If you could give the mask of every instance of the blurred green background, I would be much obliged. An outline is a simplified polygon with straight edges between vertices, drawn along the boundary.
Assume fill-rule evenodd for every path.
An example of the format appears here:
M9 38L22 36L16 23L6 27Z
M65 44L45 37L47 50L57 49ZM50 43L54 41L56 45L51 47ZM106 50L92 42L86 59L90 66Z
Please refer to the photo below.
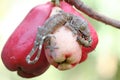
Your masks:
M91 53L89 55L88 59L84 62L78 65L74 68L70 70L64 71L60 71L55 68L52 66L42 75L41 76L29 79L29 80L120 80L120 30L117 29L110 26L94 20L86 16L88 18L95 28L98 34L99 38L99 43L96 49ZM46 2L49 0L0 0L0 54L6 41L10 35L23 19L28 12L29 12L31 8L39 4L41 4ZM85 4L89 5L91 7L98 12L110 17L113 18L120 20L120 0L83 0ZM0 57L0 80L28 80L28 79L22 78L17 75L16 72L11 72L8 70L6 68L3 64Z

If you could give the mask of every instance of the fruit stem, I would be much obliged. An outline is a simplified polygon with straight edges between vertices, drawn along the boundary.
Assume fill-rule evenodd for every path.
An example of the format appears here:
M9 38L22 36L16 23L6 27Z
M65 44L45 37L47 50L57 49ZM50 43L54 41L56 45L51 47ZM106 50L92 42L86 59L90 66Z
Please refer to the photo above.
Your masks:
M53 2L56 6L60 6L60 0L51 0L51 2Z

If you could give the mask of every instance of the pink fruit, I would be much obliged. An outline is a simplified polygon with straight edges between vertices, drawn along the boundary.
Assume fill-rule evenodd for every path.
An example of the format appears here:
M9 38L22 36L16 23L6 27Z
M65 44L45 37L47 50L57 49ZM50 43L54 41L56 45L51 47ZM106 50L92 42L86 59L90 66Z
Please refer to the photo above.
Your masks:
M43 73L48 69L50 64L48 62L45 55L44 50L42 50L42 53L38 62L34 64L28 64L25 59L27 55L28 55L31 50L33 46L37 31L38 26L42 26L43 24L49 16L52 8L53 6L53 4L49 2L50 3L48 3L34 7L28 14L18 27L16 29L10 37L6 43L3 49L1 57L2 57L2 60L5 65L9 70L13 71L17 71L17 72L20 76L29 78L32 77L37 76Z
M88 20L88 27L90 30L90 34L92 38L92 45L89 47L85 47L81 45L78 44L76 40L76 36L73 36L73 33L68 29L64 27L66 26L61 26L61 28L57 29L53 34L56 38L57 39L53 39L53 40L58 48L56 49L52 52L51 53L50 49L47 49L45 50L47 59L48 59L49 63L53 65L60 70L66 70L71 68L83 61L86 60L87 57L89 52L93 51L95 49L98 42L98 39L97 34L93 27ZM65 2L61 2L60 6L61 6L60 8L66 12L69 13L76 15L79 17L83 17L81 18L86 19L70 5Z
M43 48L42 51L40 58L37 63L33 64L28 64L25 59L27 55L28 55L32 48L36 37L37 29L38 27L43 25L45 21L49 18L51 11L54 7L57 7L52 3L50 2L42 5L39 5L31 10L25 18L21 23L16 29L10 37L6 43L4 47L1 55L2 59L2 60L4 64L9 70L13 71L17 71L18 74L23 77L29 78L34 77L40 75L46 71L49 67L50 64L56 64L53 62L54 63L50 62L49 64L48 59L49 61L48 56L46 59L47 54L47 52L45 57L45 53ZM93 51L95 49L98 42L98 37L96 32L92 25L91 25L89 21L88 22L88 26L90 30L90 34L92 38L93 41L91 46L90 47L86 47L82 46L80 46L80 49L76 49L75 53L76 52L79 52L79 56L75 62L70 61L70 65L71 63L73 66L79 63L85 61L87 57L89 52ZM71 13L78 16L84 18L82 19L86 19L70 5L63 1L61 1L60 6L60 8L66 12ZM74 52L69 53L65 53L68 54L66 57L74 56L73 53ZM82 47L82 55L81 52L81 47ZM34 58L35 54L33 57ZM58 57L59 59L59 56ZM68 67L69 69L69 66Z

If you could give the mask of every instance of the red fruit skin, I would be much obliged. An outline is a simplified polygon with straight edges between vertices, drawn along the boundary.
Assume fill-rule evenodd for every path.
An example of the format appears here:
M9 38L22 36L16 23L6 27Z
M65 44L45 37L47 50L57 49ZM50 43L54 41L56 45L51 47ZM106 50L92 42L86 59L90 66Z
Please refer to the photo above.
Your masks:
M92 38L93 42L92 40L92 45L90 47L86 47L82 46L82 57L80 62L82 62L86 60L88 55L88 53L92 52L96 47L98 43L98 36L95 30L91 24L87 19L85 19L81 13L76 11L71 5L63 1L62 0L60 5L63 11L64 10L66 12L79 16L86 20L87 20L89 29L90 29L90 34Z
M49 3L37 6L38 7L33 8L21 23L13 33L8 40L5 45L2 52L1 56L4 64L9 70L13 71L17 71L19 75L23 77L28 78L34 77L40 75L46 71L49 67L50 64L48 62L45 55L44 50L42 50L42 53L38 62L34 64L27 64L26 60L25 59L27 55L28 55L31 50L33 46L37 31L38 26L42 26L43 24L49 16L53 7L56 7L51 3L49 1ZM82 47L82 58L80 62L84 62L82 61L86 60L88 53L94 50L95 49L98 42L98 39L97 34L92 25L88 21L88 27L90 28L90 32L93 40L91 47ZM84 18L85 19L82 15L75 10L72 6L63 1L62 0L60 4L62 9L66 12L71 13Z
M38 26L42 26L43 24L49 16L51 12L51 10L53 6L53 4L49 2L48 3L41 5L39 5L37 6L32 9L21 23L12 34L9 38L4 47L1 55L2 60L4 64L9 70L13 71L17 71L19 73L17 74L23 77L28 78L29 78L37 76L43 73L48 69L50 64L48 62L45 55L44 50L43 49L40 57L40 58L38 62L34 64L28 64L25 59L27 55L28 55L31 50L33 46L37 31Z

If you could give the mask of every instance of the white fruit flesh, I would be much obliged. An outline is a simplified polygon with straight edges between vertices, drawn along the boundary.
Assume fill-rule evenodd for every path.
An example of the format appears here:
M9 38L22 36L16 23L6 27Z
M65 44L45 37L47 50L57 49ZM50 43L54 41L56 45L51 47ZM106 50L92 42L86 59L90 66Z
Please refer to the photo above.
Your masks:
M55 37L55 39L51 40L56 43L56 47L59 47L55 49L54 48L54 52L51 52L49 48L47 49L45 49L46 56L50 64L54 65L54 66L60 70L65 70L69 69L73 67L77 64L79 64L79 62L81 59L82 53L81 48L81 44L80 46L76 40L77 35L74 35L71 30L70 31L67 27L63 26L61 27L54 32L53 34Z

